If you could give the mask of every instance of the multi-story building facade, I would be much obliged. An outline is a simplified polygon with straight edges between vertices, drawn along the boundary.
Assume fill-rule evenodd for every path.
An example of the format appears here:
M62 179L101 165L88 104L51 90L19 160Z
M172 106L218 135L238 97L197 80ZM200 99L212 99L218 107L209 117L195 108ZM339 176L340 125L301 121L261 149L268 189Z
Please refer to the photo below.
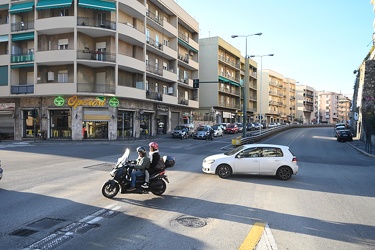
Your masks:
M193 88L193 79L198 78L199 24L172 0L129 0L107 1L102 0L20 1L0 0L0 121L0 132L11 137L12 132L15 140L33 137L40 132L48 138L64 138L78 140L85 138L118 139L126 136L137 137L143 134L167 133L175 125L184 121L188 123L194 109L199 108L198 89ZM35 119L30 116L35 108L38 114Z
M339 94L335 93L336 92L319 91L317 94L319 106L318 104L319 111L318 112L319 116L318 117L319 123L329 123L333 124L338 122L340 121L338 113L339 101Z
M349 114L351 106L351 101L348 97L341 94L339 94L338 97L338 108L337 113L338 111L337 117L338 115L338 120L336 121L343 123L347 123L349 120Z
M296 116L296 83L297 83L294 79L288 78L285 79L286 97L286 107L285 111L287 115L287 117L286 122L289 123L293 122L295 120Z
M311 123L316 119L315 114L316 113L315 108L315 99L316 93L315 89L310 86L306 85L297 84L296 87L296 119L301 123Z
M199 41L200 48L199 53L200 71L199 69L200 92L199 101L200 109L196 112L202 116L210 116L212 121L216 123L227 122L242 122L243 113L243 98L242 87L245 80L245 58L241 56L240 51L219 37L202 38ZM257 63L249 58L249 83L247 111L247 122L252 121L257 107L257 81L256 77L257 67Z
M258 97L259 97L257 117L257 121L261 121L266 124L266 126L270 123L276 122L283 123L287 121L287 116L290 115L290 109L288 110L288 104L290 100L287 101L287 93L291 88L291 91L295 88L291 87L289 89L288 83L283 75L274 71L269 69L264 69L266 70L262 70L262 80L258 84L259 93Z

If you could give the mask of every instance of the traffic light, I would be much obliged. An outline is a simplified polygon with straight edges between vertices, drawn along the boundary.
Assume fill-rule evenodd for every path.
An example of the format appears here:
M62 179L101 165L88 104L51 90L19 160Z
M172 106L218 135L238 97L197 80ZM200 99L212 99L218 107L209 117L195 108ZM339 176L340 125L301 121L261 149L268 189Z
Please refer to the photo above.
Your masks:
M31 112L31 117L36 118L38 114L38 113L37 109L33 109Z
M199 88L199 79L193 79L193 88Z

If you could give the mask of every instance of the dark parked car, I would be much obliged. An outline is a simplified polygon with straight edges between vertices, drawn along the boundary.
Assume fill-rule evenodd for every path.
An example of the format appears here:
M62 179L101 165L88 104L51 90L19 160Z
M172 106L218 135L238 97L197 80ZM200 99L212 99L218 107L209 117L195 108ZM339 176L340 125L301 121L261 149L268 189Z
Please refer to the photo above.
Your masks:
M337 141L353 141L353 136L351 132L349 131L351 130L338 130L337 133Z
M335 137L337 137L338 132L342 130L347 130L346 126L337 126L335 129Z
M253 123L247 123L247 131L250 131L255 130L255 127Z

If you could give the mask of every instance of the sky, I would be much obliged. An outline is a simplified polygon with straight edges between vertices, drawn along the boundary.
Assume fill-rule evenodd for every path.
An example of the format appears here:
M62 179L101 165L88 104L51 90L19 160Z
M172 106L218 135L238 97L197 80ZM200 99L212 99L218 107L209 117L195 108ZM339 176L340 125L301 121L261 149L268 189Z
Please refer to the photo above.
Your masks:
M174 0L179 5L199 23L199 34L200 38L214 37L218 36L240 50L242 55L245 56L246 47L245 38L231 38L232 35L247 35L262 32L262 36L251 36L247 38L247 55L255 55L274 54L274 57L262 57L262 68L272 70L288 78L292 78L301 84L311 86L317 91L330 91L343 94L352 97L355 78L353 71L357 70L372 47L373 24L375 15L370 0L243 0ZM258 70L260 70L260 56L253 58L258 64Z

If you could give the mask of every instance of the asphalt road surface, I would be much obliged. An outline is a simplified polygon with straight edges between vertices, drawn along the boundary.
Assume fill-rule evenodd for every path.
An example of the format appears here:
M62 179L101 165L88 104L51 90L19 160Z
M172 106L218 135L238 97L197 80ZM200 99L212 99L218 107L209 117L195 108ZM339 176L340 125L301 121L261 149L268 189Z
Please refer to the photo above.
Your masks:
M359 153L345 143L335 141L332 128L304 128L285 131L263 142L288 145L297 157L300 172L287 181L281 181L273 177L241 175L222 180L218 176L205 174L201 170L202 160L208 155L223 152L222 147L228 147L235 135L225 135L212 141L174 139L170 137L158 139L161 155L173 155L176 159L177 164L166 172L170 181L162 197L151 194L118 194L113 200L102 197L101 186L110 178L109 171L127 146L132 150L131 157L136 158L135 148L140 145L147 147L148 141L126 142L57 142L0 144L0 158L5 175L0 182L0 249L195 249L239 249L255 223L260 222L268 224L278 249L375 249L375 160Z

